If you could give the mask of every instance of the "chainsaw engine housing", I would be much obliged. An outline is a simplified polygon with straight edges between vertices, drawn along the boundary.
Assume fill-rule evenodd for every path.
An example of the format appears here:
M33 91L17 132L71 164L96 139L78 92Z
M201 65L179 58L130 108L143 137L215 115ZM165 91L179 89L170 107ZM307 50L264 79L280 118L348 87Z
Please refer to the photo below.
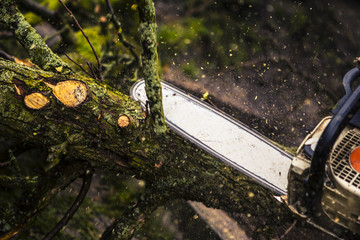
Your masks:
M288 205L292 211L303 218L307 218L309 222L329 233L335 234L338 238L354 234L360 234L360 173L354 169L350 162L350 156L354 149L360 146L360 130L356 127L348 125L342 130L331 150L328 161L325 166L325 177L323 182L322 191L319 192L321 201L317 206L316 211L310 212L303 205L301 200L305 193L304 184L308 175L314 150L320 137L328 124L331 120L331 116L322 120L319 124L305 139L299 148L296 155L293 159L288 176L289 181L288 190Z
M295 157L293 158L288 177L288 205L291 210L298 215L305 218L311 223L327 232L339 237L348 239L359 238L360 234L360 84L354 88L355 80L360 77L360 68L353 68L344 75L343 82L345 93L333 110L333 116L323 119L313 131L308 135L300 146Z

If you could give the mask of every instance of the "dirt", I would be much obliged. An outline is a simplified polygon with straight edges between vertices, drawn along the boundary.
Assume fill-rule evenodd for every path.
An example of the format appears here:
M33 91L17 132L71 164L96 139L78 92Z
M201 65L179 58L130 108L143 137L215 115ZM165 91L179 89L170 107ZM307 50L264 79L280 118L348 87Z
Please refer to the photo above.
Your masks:
M263 49L249 56L247 61L239 62L235 61L226 66L218 67L207 67L205 55L208 49L224 43L215 41L208 45L199 40L189 48L182 49L186 54L172 54L169 59L164 60L163 79L199 97L208 91L210 103L255 129L271 139L289 147L296 147L323 117L330 115L332 108L343 95L342 78L347 71L356 66L354 60L360 53L357 44L360 34L355 20L360 6L357 1L328 1L319 3L294 1L268 1L264 4L257 1L251 1L254 8L250 11L241 10L250 6L238 4L245 1L232 1L228 0L223 3L224 10L219 10L218 15L233 16L233 10L244 14L234 21L253 21L248 25L256 26L256 35L267 38L262 44ZM164 24L168 25L177 24L183 19L190 17L197 18L203 21L212 15L217 1L198 1L191 6L179 1L157 1L158 20L160 27ZM283 234L284 239L316 239L331 239L331 237L321 231L298 222L295 226L279 226L278 233L279 238ZM200 72L197 76L191 76L183 71L182 64L195 61ZM290 20L291 16L305 19L303 23ZM160 55L166 55L170 48L162 49L160 45ZM223 21L221 25L225 31L231 31ZM252 18L248 17L250 12L257 16ZM246 224L246 217L244 217L241 222ZM212 56L212 58L221 58L224 56ZM223 53L229 57L228 51ZM284 10L282 14L276 13Z
M269 23L269 18L274 12L269 12L261 8L261 4L253 11L258 13L258 17L253 21L258 25L257 34L266 36L267 40L262 51L250 56L248 60L239 65L226 66L221 68L207 67L204 59L198 54L185 56L180 54L171 58L174 64L165 65L162 78L198 96L209 91L211 101L218 107L274 140L288 146L298 146L309 131L313 129L323 116L331 115L331 109L344 93L341 86L343 75L355 65L353 61L359 54L356 44L356 40L359 36L354 21L358 4L352 1L324 3L320 4L283 1L268 1L265 8L282 6L282 10L288 11L286 15L297 14L309 14L309 23L304 24L304 29L299 30L299 34L306 33L307 37L288 34L294 26L290 22L285 23L274 16ZM157 5L159 25L165 24L170 25L182 18L190 17L185 5L175 1L170 4L165 1L158 1ZM201 71L198 78L190 78L179 66L181 62L187 62L195 59ZM203 10L199 5L195 16L201 19L206 18L207 8L211 9L206 2ZM197 45L192 48L206 48L210 45ZM237 1L224 1L235 6ZM327 47L320 44L328 43L326 39L330 39ZM318 14L322 14L323 19L317 19ZM236 21L251 21L240 18ZM203 49L192 52L207 52Z

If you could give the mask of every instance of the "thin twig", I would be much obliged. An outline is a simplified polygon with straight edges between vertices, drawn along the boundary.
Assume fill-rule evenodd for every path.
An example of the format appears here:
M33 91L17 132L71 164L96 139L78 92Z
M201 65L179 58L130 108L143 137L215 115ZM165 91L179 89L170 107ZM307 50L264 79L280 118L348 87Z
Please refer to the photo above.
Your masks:
M293 229L297 222L297 220L295 220L292 224L284 233L280 238L281 239L279 240L284 239L285 236Z
M14 37L13 33L6 31L0 31L0 39L6 39L13 38Z
M6 161L8 162L1 162L0 164L0 168L6 167L11 165L11 161Z
M80 68L81 68L81 70L89 76L93 78L94 78L96 77L92 75L83 68L81 64L79 64L72 59L65 53L64 53L67 58L76 65Z
M111 15L115 16L114 11L112 7L111 2L109 0L105 0L106 3L109 10L111 14ZM119 26L115 26L118 27L119 27ZM116 23L114 24L116 25Z
M96 58L98 66L98 79L102 81L102 75L101 73L102 65L99 57L90 40L84 31L79 23L76 18L68 7L64 4L62 0L59 0L59 1L68 12L75 22L77 26L82 33L84 37L85 37L91 48Z
M87 64L91 72L95 77L96 75L96 74L94 70L93 65L89 62L87 62Z
M15 62L15 61L14 57L7 53L7 52L0 50L0 57L1 57L5 59L9 60L13 62Z
M76 212L83 201L90 187L92 179L94 172L94 170L87 170L83 178L83 183L78 195L76 199L72 205L62 218L57 224L43 239L44 240L51 240L68 222L73 216Z
M206 99L205 101L207 102L214 107L214 108L219 109L210 99Z

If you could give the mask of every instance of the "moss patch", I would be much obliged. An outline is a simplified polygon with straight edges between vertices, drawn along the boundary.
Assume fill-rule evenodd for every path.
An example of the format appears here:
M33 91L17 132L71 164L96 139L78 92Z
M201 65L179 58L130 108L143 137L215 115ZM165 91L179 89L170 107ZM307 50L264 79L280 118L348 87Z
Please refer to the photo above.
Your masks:
M102 35L101 30L99 26L94 26L92 27L88 27L84 29L84 31L91 41L91 42L99 56L100 58L102 54L102 47L105 43L106 39L105 36ZM83 57L85 61L82 62L90 61L90 60L95 62L95 58L91 48L86 39L81 32L82 31L77 31L76 34L77 41L75 46L78 53Z

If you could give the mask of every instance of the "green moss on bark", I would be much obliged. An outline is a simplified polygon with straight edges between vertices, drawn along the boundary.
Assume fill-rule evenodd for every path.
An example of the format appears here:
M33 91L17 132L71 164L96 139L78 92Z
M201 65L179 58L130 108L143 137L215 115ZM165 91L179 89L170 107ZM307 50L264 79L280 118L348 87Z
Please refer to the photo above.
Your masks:
M26 222L27 217L42 210L49 202L51 198L72 181L88 166L105 168L144 180L152 187L151 198L142 200L143 207L129 207L126 218L120 217L113 229L116 231L116 237L130 238L134 231L143 223L138 220L147 215L157 206L170 199L184 199L204 202L208 206L224 209L234 215L241 213L262 218L267 226L256 224L257 219L251 217L248 222L253 222L261 234L271 234L274 228L286 222L290 212L273 198L271 193L251 182L248 178L171 132L161 136L152 135L152 126L148 125L138 104L126 96L106 85L99 83L92 79L75 75L54 74L6 61L0 59L0 134L12 135L19 140L48 148L62 144L67 141L65 158L72 161L61 160L59 164L48 170L48 174L40 176L36 189L25 195L26 202L25 208L13 210L0 218L3 223L0 227L4 234ZM88 97L83 103L74 108L67 107L54 98L50 88L43 85L44 81L62 81L72 79L83 82L88 90ZM14 77L26 84L30 91L41 91L51 99L49 106L41 110L34 110L26 108L21 97L17 94L13 82ZM132 120L130 128L122 129L117 126L117 118L121 115L128 115ZM79 134L83 137L73 139ZM156 203L150 199L156 199Z
M20 139L25 139L35 144L42 145L49 147L60 145L66 142L71 142L67 146L66 152L71 155L75 153L80 159L87 158L88 162L94 160L93 164L101 164L106 162L111 165L116 165L113 159L120 158L122 152L121 146L129 146L129 139L134 139L140 132L140 123L144 121L144 115L139 105L128 97L107 86L100 84L89 78L82 77L75 75L54 75L51 77L59 81L65 80L68 78L76 79L85 83L88 89L88 95L86 101L73 109L65 106L55 98L51 89L44 85L44 81L52 80L41 76L50 76L49 73L33 69L6 61L0 61L0 87L1 91L0 98L0 115L1 127L0 132L13 135ZM40 91L50 99L50 104L43 109L39 110L28 109L23 102L23 98L17 94L12 80L14 77L28 86L29 91ZM117 124L117 118L122 115L126 115L132 119L131 124L125 129L121 129ZM72 141L70 136L80 135L84 137L84 141ZM92 149L97 146L103 147L103 154L96 149ZM118 160L119 164L123 160Z
M151 116L150 116L153 121L154 129L155 133L163 134L167 131L167 127L164 115L162 101L162 90L158 73L158 64L157 41L157 28L155 10L154 4L152 0L138 0L138 6L140 18L140 23L139 30L140 38L143 50L142 59L142 68L143 74L145 81L145 88L149 103L150 110Z
M53 53L51 49L47 46L45 42L32 26L28 23L17 7L14 0L2 0L0 4L0 16L1 14L0 22L5 23L13 33L16 38L21 45L26 49L29 54L31 61L37 65L41 68L45 70L60 73L70 73L71 71L67 64L62 61L60 57Z

